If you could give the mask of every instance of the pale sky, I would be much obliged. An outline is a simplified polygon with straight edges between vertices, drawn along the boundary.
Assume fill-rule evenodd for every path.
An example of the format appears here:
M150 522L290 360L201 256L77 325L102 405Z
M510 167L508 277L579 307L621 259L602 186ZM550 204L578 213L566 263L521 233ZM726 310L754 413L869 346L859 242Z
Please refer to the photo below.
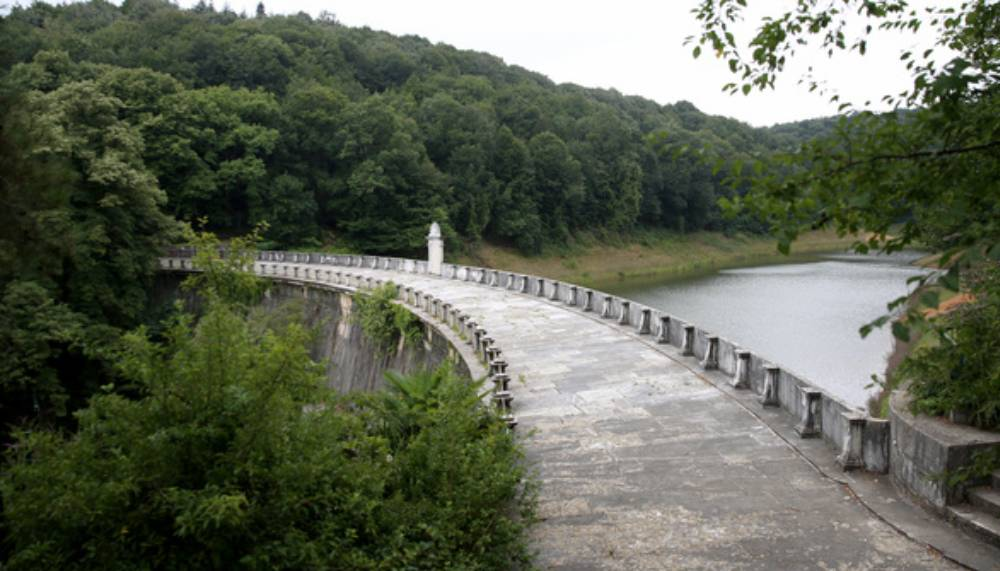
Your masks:
M697 0L618 0L614 3L589 0L505 0L501 2L454 0L265 0L266 12L288 14L303 11L315 16L324 11L332 12L343 25L369 27L399 35L412 34L465 49L488 52L510 63L544 74L557 82L570 82L589 87L613 88L627 95L639 95L664 104L686 99L707 113L733 117L757 126L836 114L838 106L796 82L810 64L818 77L837 88L842 100L861 106L869 99L875 106L884 94L900 92L912 83L898 58L902 50L931 47L934 36L930 28L917 35L882 32L870 41L866 57L842 54L830 61L814 50L780 78L775 91L729 96L720 87L733 79L724 63L709 53L694 61L683 39L700 31L691 9L697 5ZM227 5L236 12L254 13L258 0L215 0L216 9ZM753 15L777 14L790 0L761 0L751 4L761 9ZM198 0L180 0L181 6L190 7ZM755 17L745 31L756 29ZM919 0L911 3L924 6L928 0Z

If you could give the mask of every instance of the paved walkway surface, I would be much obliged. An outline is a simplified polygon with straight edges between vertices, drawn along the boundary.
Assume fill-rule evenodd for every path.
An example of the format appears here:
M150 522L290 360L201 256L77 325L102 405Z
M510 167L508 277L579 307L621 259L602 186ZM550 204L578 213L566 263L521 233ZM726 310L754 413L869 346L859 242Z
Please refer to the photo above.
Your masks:
M540 568L575 570L602 569L951 569L955 567L937 553L907 539L865 508L846 487L825 477L767 425L696 372L693 361L672 347L647 344L617 325L546 300L479 285L421 275L351 268L350 273L376 276L425 291L469 314L496 340L509 364L519 431L541 479L540 523L532 532Z

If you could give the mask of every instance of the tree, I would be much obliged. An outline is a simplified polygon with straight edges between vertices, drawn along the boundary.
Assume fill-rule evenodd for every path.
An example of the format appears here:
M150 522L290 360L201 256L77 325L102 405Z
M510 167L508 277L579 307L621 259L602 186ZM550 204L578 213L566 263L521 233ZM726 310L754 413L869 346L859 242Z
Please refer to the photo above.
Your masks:
M233 232L244 231L252 225L250 211L259 206L268 181L267 162L277 146L279 135L274 126L277 122L278 108L274 96L264 92L220 86L194 90L185 90L163 98L161 116L147 123L144 130L147 141L146 160L170 195L169 205L172 212L181 219L192 221L206 216L212 229Z
M522 451L495 411L481 405L481 384L456 377L448 367L410 377L390 377L392 391L348 398L323 388L323 367L308 357L309 333L297 322L274 330L253 322L243 302L253 296L255 276L239 271L249 259L246 240L233 242L226 259L218 258L217 242L202 234L197 262L207 271L196 278L207 307L199 320L180 314L168 321L159 344L142 328L127 335L115 363L133 399L106 385L78 415L80 429L68 437L48 430L20 431L0 478L4 528L10 553L4 569L346 569L505 569L528 559L524 534L534 506L532 482L526 478Z
M858 248L895 251L918 241L943 252L995 251L1000 223L998 181L1000 138L1000 39L1000 5L979 0L963 2L959 8L928 8L924 15L900 1L848 1L834 8L813 0L798 0L796 9L767 20L748 44L753 53L748 57L729 28L747 3L743 0L705 0L695 13L705 29L694 47L696 58L704 45L726 60L739 79L725 87L731 92L771 89L779 73L796 53L799 41L815 36L826 51L855 51L864 55L870 33L875 29L916 30L924 26L935 26L939 41L919 55L908 51L900 55L902 64L913 73L913 86L901 94L886 94L884 101L909 110L879 114L842 105L853 114L841 119L833 135L803 146L795 155L779 157L779 164L793 166L780 174L772 169L755 178L752 193L732 205L750 208L769 219L786 247L802 228L831 224L842 232L870 232L868 239ZM865 30L849 36L848 10L868 19ZM955 54L945 65L936 64L933 53L950 50Z
M5 98L0 124L0 250L3 323L0 348L6 356L0 386L0 417L5 425L26 419L53 419L77 407L104 377L103 362L120 329L134 326L142 316L160 252L176 235L177 226L161 209L166 198L142 160L143 143L139 131L121 119L124 103L106 93L93 81L69 82L48 93L33 91Z
M862 233L855 250L893 252L915 244L940 254L938 262L947 271L916 280L922 286L935 279L933 288L921 290L917 302L902 296L888 305L889 312L861 328L862 335L891 321L894 336L908 342L914 328L934 341L920 347L902 364L894 381L910 380L914 411L938 415L961 410L977 425L992 429L1000 425L1000 363L994 346L983 341L1000 338L1000 180L1000 4L983 0L970 0L955 8L929 8L922 14L902 1L847 1L833 6L813 0L798 0L795 10L765 21L748 45L753 51L748 58L729 27L747 3L743 0L705 0L696 12L704 27L693 55L706 46L725 59L739 80L726 86L732 92L771 88L800 43L814 36L829 55L837 51L865 52L872 29L913 30L932 25L939 36L934 47L901 53L900 60L912 74L913 85L900 94L888 94L882 99L895 107L892 112L876 113L841 104L850 114L841 118L831 136L805 143L798 151L755 166L748 194L725 202L730 212L746 210L768 220L784 252L802 229L832 225L841 235ZM963 287L972 294L969 306L940 320L926 320L924 308L937 308L941 289L956 291ZM851 34L846 11L855 10L867 23L864 30ZM948 62L939 65L933 54L947 51ZM898 309L905 308L905 318L892 320Z

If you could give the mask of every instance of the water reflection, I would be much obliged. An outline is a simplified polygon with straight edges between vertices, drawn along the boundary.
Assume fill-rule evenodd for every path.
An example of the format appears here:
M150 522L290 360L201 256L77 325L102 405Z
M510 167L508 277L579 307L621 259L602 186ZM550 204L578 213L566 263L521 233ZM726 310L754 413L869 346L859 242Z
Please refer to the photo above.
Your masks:
M886 357L891 350L891 334L887 328L873 331L865 340L858 335L859 327L885 312L887 303L908 291L907 278L923 272L910 264L922 254L906 252L889 256L830 255L817 262L765 266L725 270L712 275L651 286L631 287L627 283L615 288L615 293L663 310L741 344L810 380L853 405L864 406L871 389L865 389L873 373L883 374Z

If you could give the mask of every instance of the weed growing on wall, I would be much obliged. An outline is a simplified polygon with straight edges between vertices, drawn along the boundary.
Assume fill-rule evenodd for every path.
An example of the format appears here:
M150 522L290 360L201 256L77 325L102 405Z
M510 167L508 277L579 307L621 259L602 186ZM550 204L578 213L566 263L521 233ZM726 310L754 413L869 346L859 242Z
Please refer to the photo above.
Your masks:
M353 298L352 320L360 325L365 335L375 346L377 351L384 354L393 350L402 338L404 344L416 342L421 337L422 329L420 320L401 305L394 303L398 293L397 285L390 282L368 293L358 292Z

